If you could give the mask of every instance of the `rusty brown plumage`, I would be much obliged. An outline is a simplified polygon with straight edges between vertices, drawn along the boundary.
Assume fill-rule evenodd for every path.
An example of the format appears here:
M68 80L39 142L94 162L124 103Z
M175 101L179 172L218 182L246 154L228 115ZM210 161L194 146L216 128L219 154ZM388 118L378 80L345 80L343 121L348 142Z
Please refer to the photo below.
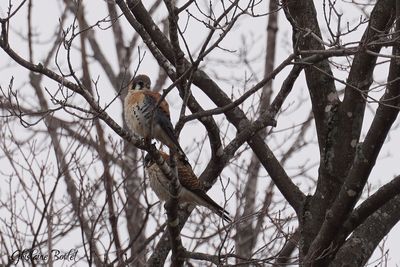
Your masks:
M178 174L178 179L181 186L179 197L179 201L182 203L191 203L207 207L218 215L227 222L231 222L228 212L208 196L205 191L205 187L201 180L200 181L194 173L190 164L183 160L177 158L176 163ZM148 154L145 159L145 166L150 182L151 187L161 201L165 201L169 199L168 185L169 181L155 162L151 158ZM168 162L169 158L169 155L161 151L160 153L164 160Z
M154 92L150 90L151 83L149 77L145 75L138 75L128 84L128 92L124 102L124 114L125 120L129 128L136 134L147 140L154 138L178 153L182 158L186 159L185 154L176 137L174 131L171 121L168 102L165 99L161 100L161 96L158 92Z

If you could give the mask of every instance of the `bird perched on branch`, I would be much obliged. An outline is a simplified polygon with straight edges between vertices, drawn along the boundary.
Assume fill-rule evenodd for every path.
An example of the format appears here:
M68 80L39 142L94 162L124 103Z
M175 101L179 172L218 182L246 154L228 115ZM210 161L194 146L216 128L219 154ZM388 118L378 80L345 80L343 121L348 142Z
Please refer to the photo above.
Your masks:
M179 154L186 160L187 160L186 156L177 139L174 132L170 117L169 108L168 104L165 99L161 101L161 95L158 93L150 90L151 82L148 76L144 75L138 75L128 84L128 92L125 98L124 105L124 114L125 120L130 130L136 134L144 138L146 142L149 142L151 138L155 138L168 147Z
M210 209L224 220L228 222L232 222L228 212L209 197L206 193L204 184L197 177L194 173L190 165L185 161L181 159L177 159L176 163L178 174L178 179L181 186L179 194L179 203L190 203L206 207ZM145 158L145 169L150 181L150 185L153 190L161 201L166 201L170 198L169 185L170 179L169 181L162 171L148 153ZM161 151L159 152L165 161L169 160L169 155Z

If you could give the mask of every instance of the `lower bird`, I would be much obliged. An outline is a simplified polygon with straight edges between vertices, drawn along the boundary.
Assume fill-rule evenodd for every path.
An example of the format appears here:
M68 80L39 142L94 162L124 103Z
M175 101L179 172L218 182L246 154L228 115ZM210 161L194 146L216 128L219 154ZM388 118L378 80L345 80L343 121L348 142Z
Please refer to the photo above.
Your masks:
M194 173L190 165L185 161L178 158L176 164L178 173L178 177L181 187L179 195L179 203L190 203L206 207L210 209L224 220L228 222L232 221L227 211L219 205L206 194L204 184L197 177ZM150 186L161 201L166 201L170 198L169 189L169 181L155 162L154 162L148 153L145 158L145 169L150 181ZM169 160L169 155L161 151L160 153L164 160Z
M128 84L128 91L124 101L124 115L126 123L131 131L148 141L153 137L174 151L181 155L181 157L187 160L186 156L177 139L171 122L168 104L165 99L161 100L161 95L157 92L150 91L151 83L150 78L145 75L138 75Z

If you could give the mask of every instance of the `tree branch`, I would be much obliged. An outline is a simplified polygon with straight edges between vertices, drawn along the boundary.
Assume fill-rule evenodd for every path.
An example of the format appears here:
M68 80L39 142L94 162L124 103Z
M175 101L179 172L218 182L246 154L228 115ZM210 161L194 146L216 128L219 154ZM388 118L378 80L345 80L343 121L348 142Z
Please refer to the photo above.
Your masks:
M337 197L332 206L327 212L324 222L317 236L312 244L305 260L307 264L312 263L316 257L320 256L322 251L327 248L334 238L343 223L348 217L352 209L356 203L366 183L380 151L391 127L395 120L399 112L400 100L400 81L398 78L400 75L400 63L394 58L392 58L389 68L388 82L386 90L380 102L392 105L390 106L379 104L377 111L370 128L363 143L358 146L354 162ZM393 49L392 55L399 56L400 46L398 43ZM400 23L396 22L396 32L398 35L400 28Z

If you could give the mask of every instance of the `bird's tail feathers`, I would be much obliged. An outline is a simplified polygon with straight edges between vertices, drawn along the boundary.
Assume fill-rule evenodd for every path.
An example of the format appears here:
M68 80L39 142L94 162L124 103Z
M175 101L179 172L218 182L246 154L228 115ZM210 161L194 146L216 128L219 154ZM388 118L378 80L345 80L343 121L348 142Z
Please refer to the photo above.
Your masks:
M202 199L201 203L197 203L208 208L214 212L219 216L225 221L231 224L232 220L228 211L227 211L208 196L204 191L197 195L202 198Z

